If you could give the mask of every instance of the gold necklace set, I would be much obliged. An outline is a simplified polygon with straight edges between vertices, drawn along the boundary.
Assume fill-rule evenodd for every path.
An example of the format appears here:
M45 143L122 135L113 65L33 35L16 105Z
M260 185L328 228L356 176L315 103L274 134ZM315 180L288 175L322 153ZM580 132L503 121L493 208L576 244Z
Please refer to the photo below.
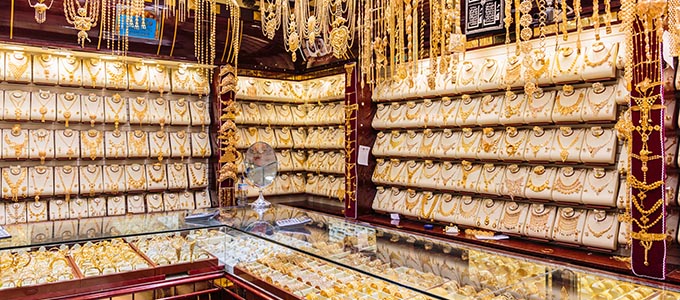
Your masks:
M41 166L37 166L30 169L30 176L34 194L34 198L36 202L40 200L40 197L46 187L52 179L50 177L51 172L48 172L47 167ZM39 177L37 181L36 177L37 173ZM39 184L43 182L46 184Z
M45 123L46 119L46 115L49 111L47 107L48 103L54 105L54 101L53 103L49 103L52 98L51 96L52 94L48 91L46 91L40 90L37 98L35 98L38 103L41 107L37 110L41 115L41 123ZM54 106L51 107L54 108Z
M470 153L471 148L475 145L478 144L478 139L481 135L481 134L474 132L472 132L469 128L465 128L463 131L462 138L460 141L460 149L462 149L464 153ZM470 141L467 140L472 140Z
M121 97L119 94L115 94L109 99L111 100L106 100L106 104L113 114L114 127L115 127L114 131L119 132L120 114L122 110L125 106L125 102Z
M599 83L594 83L588 93L587 100L589 107L597 116L601 110L606 106L615 103L611 99L615 93L615 89L611 88L607 89L602 84L598 82ZM604 100L597 102L594 101L595 98L603 98ZM608 92L608 96L604 95L607 90Z
M97 183L98 180L101 187L101 179L102 179L101 175L102 167L90 165L84 168L86 172L83 172L82 176L85 180L89 189L88 195L91 197L95 196Z
M470 219L475 216L477 215L479 209L480 203L480 201L476 200L473 199L467 196L465 196L462 200L459 206L458 215L465 219ZM465 208L470 208L467 210L463 209Z
M533 170L534 175L529 176L526 187L535 193L539 193L545 190L550 190L550 176L553 173L551 172L546 173L545 167L541 166L536 166ZM534 180L544 183L538 186L534 184Z
M194 163L189 169L190 176L191 178L191 182L195 187L199 187L205 185L207 182L206 174L207 175L204 165L201 163Z
M107 132L106 141L107 146L106 153L106 157L114 157L118 158L123 157L127 157L126 152L127 148L125 136L119 131Z
M139 87L143 87L148 90L148 69L144 65L136 64L132 65L131 63L128 68L129 72L128 72L130 79L131 82L135 85ZM137 78L137 73L141 73L141 75L142 75L140 79Z
M73 84L75 83L80 84L83 78L78 77L78 82L76 82L76 70L80 69L81 64L81 60L77 59L73 56L68 56L70 57L59 59L60 63L61 61L61 66L60 70L66 71L64 75L64 72L60 72L61 74L61 79L62 83L66 83Z
M135 164L130 166L126 167L126 175L129 186L134 189L139 190L144 190L146 183L146 175L142 165ZM138 180L132 175L136 172L139 176Z
M94 127L98 116L103 113L103 106L102 99L94 94L90 94L84 102L85 104L86 102L87 110L89 115L90 123L91 127ZM93 103L96 103L96 107L97 108L93 109L92 108L88 106Z
M601 211L596 210L593 214L593 218L587 221L586 224L587 231L583 235L587 237L591 235L596 238L601 238L606 233L610 231L615 223L615 217L609 218L606 213L607 212ZM603 229L599 228L595 230L592 225L596 224L599 225L605 222L608 218L610 220L609 225ZM612 233L605 238L610 239L614 236Z
M27 92L16 90L18 91L13 91L8 93L8 98L14 107L14 112L15 120L18 121L24 119L22 116L23 112L24 105L29 98L28 94ZM5 111L6 118L9 115L10 108L6 106Z
M491 153L495 154L498 149L498 145L501 140L502 134L497 135L493 128L488 127L483 129L483 132L481 140L481 149L486 153Z
M159 131L152 135L152 139L155 145L156 145L155 149L157 153L157 158L159 162L162 162L164 158L165 153L165 149L169 148L167 146L168 142L167 135L164 131Z
M498 175L502 173L503 169L492 164L485 164L483 169L482 176L484 187L482 192L489 193L489 186L495 179ZM491 191L494 192L496 191Z
M26 168L16 167L10 167L2 170L3 183L8 187L3 187L3 194L7 195L8 192L10 197L5 196L6 199L10 199L15 202L18 202L19 198L28 196L26 195L27 188L24 184L28 172Z
M548 228L548 221L551 215L552 209L546 209L546 207L541 204L534 206L531 210L530 219L528 224L526 224L526 229L535 233L545 232Z
M562 162L565 162L569 157L571 148L575 146L577 142L581 141L581 135L582 131L580 129L576 135L574 135L574 130L569 127L560 127L560 134L556 138L558 145L560 148L560 157ZM565 146L562 141L561 137L568 138L572 138L572 140Z
M456 200L455 202L451 194L443 194L440 199L438 211L441 216L445 217L452 216L458 208L456 205ZM452 203L451 208L448 210L444 210L444 205L451 203Z
M520 115L523 102L524 101L517 101L517 104L513 104L513 103L520 98L517 95L512 92L507 92L506 95L504 103L504 108L505 112L504 116L508 119L516 115Z
M578 69L576 66L579 58L581 54L580 51L574 51L571 47L565 46L559 48L558 53L558 57L556 60L556 69L552 77L558 77L563 74L567 74L574 75L578 74ZM567 69L562 69L562 61L570 58L572 58L572 62L569 65ZM575 52L577 54L572 57L572 56Z
M19 81L27 70L30 64L28 59L23 52L16 52L12 55L7 55L7 69L12 76L15 81Z
M162 131L165 125L168 120L168 108L166 100L163 98L159 97L152 101L151 102L151 107L153 108L153 112L152 116L155 116L159 118L158 121ZM147 109L149 105L147 100ZM201 129L205 130L205 128Z
M131 101L131 105L130 106L132 109L134 114L138 121L140 126L142 125L146 118L146 115L149 107L147 99L142 97L138 97L133 101ZM138 108L138 107L142 107L143 108Z
M481 210L483 211L485 216L484 219L484 226L488 226L490 223L490 215L493 216L497 210L498 210L503 207L502 202L495 202L495 201L491 199L488 199L484 200L484 205L481 206ZM478 218L477 223L477 227L483 226ZM496 228L497 224L495 222L493 225L492 223L492 228Z
M610 145L610 137L615 134L613 130L606 130L599 127L594 127L588 132L591 134L586 135L585 140L583 144L585 145L588 152L593 159L597 153L606 146ZM595 141L592 141L588 138L592 138L596 141L600 140L604 140L604 142L597 145L593 145ZM613 150L609 147L606 151L610 152ZM603 137L606 133L610 136Z
M137 156L141 156L140 157L148 155L148 147L147 134L140 130L137 130L128 132L128 143L134 147Z
M611 65L610 57L612 57L612 52L616 46L613 46L607 50L603 57L598 60L593 61L588 54L584 55L584 63L588 66L594 68L599 66L607 62ZM598 41L593 44L591 48L594 53L602 53L606 48L603 42Z
M511 165L506 168L510 173L510 176L506 175L504 181L505 190L512 200L516 196L521 195L521 191L524 189L525 181L526 179L524 175L520 176L519 175L521 169L516 165ZM516 176L515 179L509 179L514 176Z
M515 230L519 225L519 221L522 210L519 204L513 202L507 204L504 210L501 218L499 224L500 230Z
M532 138L528 138L527 144L528 148L530 148L535 159L537 155L541 148L546 148L551 141L552 143L552 137L547 135L545 135L545 131L542 128L538 127L534 127L533 132ZM546 137L542 144L535 144L532 142L539 138L545 136Z
M582 190L583 184L581 181L580 174L584 171L580 169L579 174L576 174L576 170L570 167L562 168L561 176L557 176L553 186L553 190L565 195L569 195L578 193ZM572 182L568 184L563 181L570 177L574 178Z
M107 62L106 67L107 81L114 84L114 88L121 88L125 87L125 81L127 73L123 63L119 62Z
M440 197L439 195L435 195L431 192L424 192L421 200L421 204L420 217L424 219L431 219L432 215L432 213L439 203ZM429 211L426 212L426 204L428 204L429 202Z
M555 226L557 233L565 237L573 237L577 241L579 232L578 228L579 218L584 212L580 210L575 210L571 207L567 207L560 210L559 217L557 221L557 226Z
M482 99L481 101L480 108L483 114L495 114L494 112L495 110L498 106L501 101L500 101L502 98L489 95L485 95Z
M166 176L165 175L166 171L164 166L159 163L156 163L147 168L147 173L149 177L150 180L155 183L160 183L164 180Z
M608 187L609 187L612 180L611 178L607 178L607 173L604 169L600 168L595 168L588 174L592 176L587 176L586 180L590 189L595 192L595 195L598 196ZM593 183L599 181L604 184L596 187ZM608 193L613 195L614 191L613 190L609 190Z
M9 148L7 151L10 149L14 150L14 156L18 159L23 158L23 152L28 149L27 145L29 141L28 132L21 129L20 125L16 124L18 125L14 125L10 133L11 134L3 134L4 136L5 145ZM21 141L16 141L17 137L21 139Z
M584 94L582 91L578 93L576 101L568 105L563 104L563 98L571 98L577 92L573 91L573 87L565 86L563 93L559 93L556 95L555 110L557 112L564 116L572 115L579 110L584 99Z
M421 104L417 104L414 102L410 101L406 103L407 109L406 107L405 115L406 119L410 121L414 120L419 117L419 116L421 112L422 106Z
M515 156L515 154L520 155L523 153L519 150L524 149L520 146L524 143L527 135L524 132L520 134L515 127L509 127L506 129L506 133L504 137L505 151L507 155L511 157Z
M90 130L81 132L81 141L88 150L89 156L91 160L95 160L100 154L100 146L102 145L103 137L103 133L97 130L91 129Z
M74 185L76 185L75 188L77 188L77 178L78 174L76 169L70 166L64 166L57 170L61 170L57 172L57 174L65 195L65 200L67 203L70 199ZM68 181L65 180L64 175L70 176Z
M98 80L99 75L104 67L103 68L103 64L101 60L89 59L83 59L84 63L85 69L90 77L91 83L91 87L94 88L97 86Z
M532 118L534 118L546 108L552 101L552 94L547 94L544 92L536 92L533 97L529 97L527 104L527 108L528 108ZM539 102L539 100L543 100L543 102L536 106L535 103ZM549 114L551 111L546 112ZM552 108L552 105L549 107Z
M48 150L54 150L51 148L47 149L52 143L52 136L51 132L43 128L36 130L32 131L32 136L33 144L37 150L39 158L40 158L41 164L44 164L46 159Z
M76 102L81 102L77 100L79 100L74 93L65 93L59 102L63 108L62 113L63 118L64 116L65 123L65 127L68 128L70 119L73 115L71 111L71 109L75 106ZM70 104L66 104L65 102L70 102Z
M185 188L187 184L186 172L186 168L184 164L179 163L175 163L169 167L169 172L171 176L167 176L171 182L169 188Z
M475 113L477 109L477 102L472 99L467 95L463 95L463 97L457 113L459 119L460 118L464 124L467 120L474 111ZM465 108L466 107L471 107L467 110L464 110Z
M79 142L79 137L74 131L70 129L66 129L66 130L60 132L62 133L58 135L61 142L60 144L63 145L65 144L67 146L66 155L69 160L70 160L76 155L75 151L80 148L74 148L74 146L77 139ZM61 146L56 149L61 153ZM70 143L66 141L70 139Z
M113 194L118 194L120 190L121 186L120 182L122 181L124 174L124 167L117 165L110 165L104 167L105 177L105 183L107 186L107 191ZM114 178L113 174L116 174L116 178ZM124 188L124 182L122 187Z
M53 60L51 55L43 54L39 55L34 56L34 57L43 70L44 79L48 80L50 77L52 66Z
M177 132L172 135L173 137L174 142L172 143L176 148L179 151L180 157L183 161L185 156L186 150L186 144L188 140L188 136L186 132L182 130Z

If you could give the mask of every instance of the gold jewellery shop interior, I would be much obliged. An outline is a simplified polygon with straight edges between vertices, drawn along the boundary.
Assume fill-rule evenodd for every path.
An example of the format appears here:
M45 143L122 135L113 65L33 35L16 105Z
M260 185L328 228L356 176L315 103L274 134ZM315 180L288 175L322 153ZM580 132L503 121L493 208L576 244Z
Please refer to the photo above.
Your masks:
M552 300L680 300L680 155L679 85L680 2L676 0L28 0L0 0L0 299L100 299L381 300L413 299Z

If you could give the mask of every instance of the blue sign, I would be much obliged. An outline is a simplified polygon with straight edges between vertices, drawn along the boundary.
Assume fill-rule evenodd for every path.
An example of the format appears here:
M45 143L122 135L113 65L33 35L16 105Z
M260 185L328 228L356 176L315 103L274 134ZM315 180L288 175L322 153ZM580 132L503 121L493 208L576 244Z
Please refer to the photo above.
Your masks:
M131 17L129 25L127 20L128 16L126 15L120 15L120 28L119 35L124 36L127 34L128 38L156 39L157 26L157 22L155 19L151 18Z

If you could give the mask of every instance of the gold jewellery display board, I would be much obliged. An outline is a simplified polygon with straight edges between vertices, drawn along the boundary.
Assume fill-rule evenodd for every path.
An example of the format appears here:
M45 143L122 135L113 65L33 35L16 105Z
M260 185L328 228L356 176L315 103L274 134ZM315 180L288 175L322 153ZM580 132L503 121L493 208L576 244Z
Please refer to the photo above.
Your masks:
M344 150L345 134L344 129L345 115L344 102L337 101L344 98L344 75L336 75L327 77L300 81L272 80L239 76L237 99L237 105L240 111L235 120L239 128L240 136L236 147L243 150L258 141L266 142L276 149L279 171L284 174L277 177L271 187L265 189L265 194L289 194L304 193L344 199L344 187L345 157ZM243 162L237 162L239 172L243 172ZM253 189L248 193L252 196L257 196L257 191Z
M210 207L208 158L213 154L208 130L211 120L208 98L210 83L203 70L193 65L130 58L126 61L85 53L55 51L15 45L0 45L0 195L4 201L0 203L0 224L7 224L189 209Z
M581 46L574 42L575 36L545 48L542 65L524 66L520 58L508 55L504 46L477 50L467 53L466 60L460 62L456 79L439 74L436 88L431 89L425 76L416 77L412 85L405 81L377 86L373 101L379 106L371 125L379 131L372 152L378 159L372 180L378 186L373 205L374 210L480 229L475 233L484 235L499 232L522 237L611 251L627 247L629 225L619 219L628 204L626 183L627 151L615 125L626 113L629 95L618 62L623 53L623 34L617 33L597 39L591 30L579 34ZM677 241L678 213L668 217L668 234ZM678 175L670 173L667 181L676 183L667 193L675 206ZM529 95L520 90L528 81L541 87ZM667 148L677 150L677 137L667 139ZM676 165L675 151L667 157L668 165ZM422 61L423 74L428 74L427 61Z

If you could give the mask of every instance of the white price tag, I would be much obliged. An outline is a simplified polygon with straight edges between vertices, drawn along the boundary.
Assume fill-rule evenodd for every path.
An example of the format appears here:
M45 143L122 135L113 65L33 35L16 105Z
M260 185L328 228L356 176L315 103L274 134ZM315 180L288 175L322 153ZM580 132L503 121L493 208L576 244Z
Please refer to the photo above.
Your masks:
M367 146L360 145L359 148L357 160L357 164L360 165L364 166L368 166L368 160L371 148Z
M400 218L399 214L395 213L391 213L390 216L392 220L400 220Z

